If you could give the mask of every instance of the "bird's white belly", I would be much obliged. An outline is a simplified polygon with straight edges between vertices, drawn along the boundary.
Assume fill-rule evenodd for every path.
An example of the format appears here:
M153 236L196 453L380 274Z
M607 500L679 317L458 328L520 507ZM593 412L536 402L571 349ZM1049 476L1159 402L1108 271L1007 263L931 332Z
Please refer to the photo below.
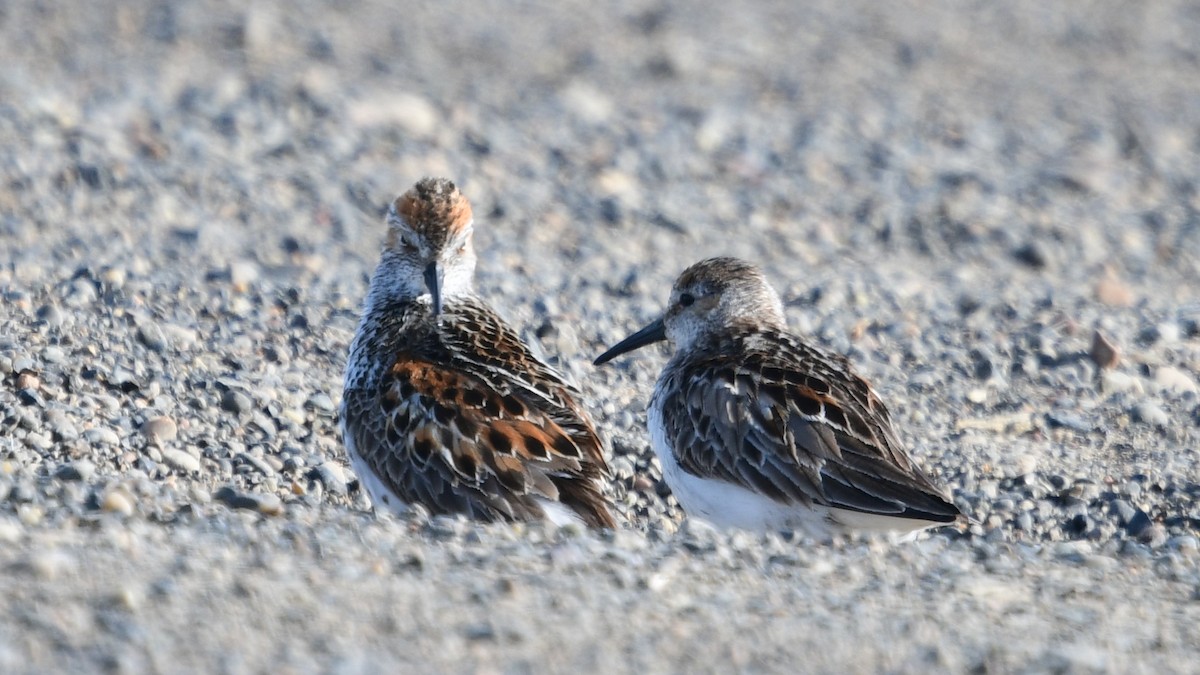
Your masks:
M827 508L781 503L742 487L722 480L702 478L686 471L677 463L672 446L667 440L660 410L653 403L648 413L648 423L652 446L661 464L664 478L678 502L688 516L700 519L722 528L735 528L756 531L771 531L790 530L803 532L814 538L825 539L831 537L836 528Z
M648 412L648 424L652 445L662 467L664 478L686 514L722 528L734 528L762 532L789 530L805 534L815 539L827 540L837 533L853 532L870 533L912 533L941 523L852 511L818 505L785 504L727 481L699 477L684 470L676 460L672 444L668 442L656 395Z

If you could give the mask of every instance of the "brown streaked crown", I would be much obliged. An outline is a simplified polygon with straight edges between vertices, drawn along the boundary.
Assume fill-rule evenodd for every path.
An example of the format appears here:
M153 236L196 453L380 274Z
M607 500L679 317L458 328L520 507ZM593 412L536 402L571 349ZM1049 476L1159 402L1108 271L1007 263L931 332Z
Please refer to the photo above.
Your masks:
M472 224L473 216L470 203L453 182L443 178L424 178L395 200L392 206L396 214L405 221L411 230L436 246L461 233Z
M677 290L701 285L711 293L720 293L732 285L745 279L760 280L766 284L765 277L757 267L745 261L731 257L716 257L703 260L687 268L679 277L674 285Z

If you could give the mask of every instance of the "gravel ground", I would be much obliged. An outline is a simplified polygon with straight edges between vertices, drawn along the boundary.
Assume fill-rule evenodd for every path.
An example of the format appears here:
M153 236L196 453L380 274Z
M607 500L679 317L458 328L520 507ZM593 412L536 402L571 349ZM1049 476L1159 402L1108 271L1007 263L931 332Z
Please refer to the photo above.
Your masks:
M386 672L391 671L1188 672L1200 656L1200 140L1200 10L1188 2L1004 3L497 3L254 3L0 3L0 492L0 672ZM341 451L335 420L344 356L382 236L381 207L418 177L452 176L476 205L481 291L580 382L613 449L613 492L626 525L615 533L478 525L448 518L375 519ZM822 547L787 536L718 532L682 519L647 445L644 406L665 350L593 370L589 359L661 310L670 281L691 261L726 252L761 263L783 294L793 328L850 357L888 400L902 436L976 522L905 545L853 539Z

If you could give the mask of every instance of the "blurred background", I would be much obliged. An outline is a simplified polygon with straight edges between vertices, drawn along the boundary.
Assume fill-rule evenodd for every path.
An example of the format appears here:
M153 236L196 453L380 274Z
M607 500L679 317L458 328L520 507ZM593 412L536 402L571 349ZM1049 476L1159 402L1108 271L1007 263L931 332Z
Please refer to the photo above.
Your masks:
M192 261L248 257L268 267L309 253L335 265L346 255L374 259L380 206L421 176L442 173L459 181L477 206L483 239L517 238L542 254L483 264L494 275L540 259L616 280L643 255L728 251L763 261L788 279L820 277L829 265L866 263L882 255L909 254L928 271L953 272L965 264L980 265L987 285L1015 270L1096 277L1106 269L1134 283L1198 281L1197 154L1200 113L1200 9L1193 3L908 3L838 2L390 3L358 2L5 3L0 18L5 66L0 74L3 232L14 257L67 256L59 231L74 230L95 264L109 264L135 238L144 252ZM1156 283L1156 293L1186 293L1184 283Z

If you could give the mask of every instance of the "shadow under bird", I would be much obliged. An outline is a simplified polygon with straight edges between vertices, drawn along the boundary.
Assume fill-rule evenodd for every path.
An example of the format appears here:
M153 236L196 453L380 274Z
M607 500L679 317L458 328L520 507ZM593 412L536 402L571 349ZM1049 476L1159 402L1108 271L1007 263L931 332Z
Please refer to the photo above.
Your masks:
M648 411L649 433L666 481L686 514L720 526L756 530L797 530L822 539L842 531L882 531L907 532L952 523L962 517L959 510L933 481L914 464L895 434L887 408L845 358L811 346L787 330L780 298L757 267L735 258L712 258L692 265L675 281L665 315L614 346L595 360L597 366L625 353L662 340L672 343L675 351L657 381Z
M464 514L484 521L548 519L560 524L576 522L593 527L613 528L615 523L602 489L607 472L602 441L587 413L578 404L579 395L555 370L535 357L510 327L471 290L476 258L472 243L474 222L469 202L449 179L424 179L392 203L386 215L387 239L373 277L347 363L341 412L342 435L355 471L377 510L401 513L417 502L434 514Z

